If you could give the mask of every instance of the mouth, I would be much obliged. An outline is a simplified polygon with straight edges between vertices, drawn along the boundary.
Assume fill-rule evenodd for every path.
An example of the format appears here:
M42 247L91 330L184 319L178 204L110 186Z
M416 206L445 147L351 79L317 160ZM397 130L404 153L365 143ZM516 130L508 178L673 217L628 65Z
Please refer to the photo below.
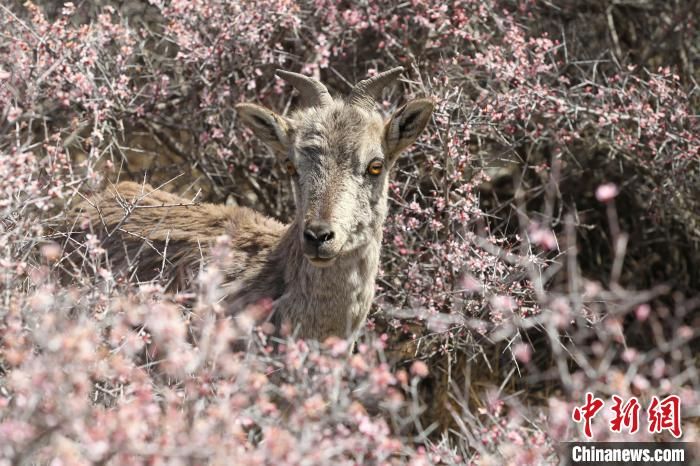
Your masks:
M335 261L337 256L325 258L317 256L310 256L306 255L307 260L314 266L317 267L322 268L326 267L330 265Z

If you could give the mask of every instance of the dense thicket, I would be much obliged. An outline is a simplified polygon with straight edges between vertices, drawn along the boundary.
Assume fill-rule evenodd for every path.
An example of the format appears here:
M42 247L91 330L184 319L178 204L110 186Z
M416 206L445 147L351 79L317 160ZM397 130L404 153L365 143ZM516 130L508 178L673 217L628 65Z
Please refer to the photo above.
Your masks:
M0 4L0 212L3 218L0 323L0 456L17 462L57 458L68 463L224 463L233 456L240 463L460 463L464 460L524 464L556 462L556 442L581 436L569 413L588 390L603 396L639 397L645 406L652 395L679 394L685 407L685 441L697 440L698 342L700 295L700 35L698 2L518 1L169 1ZM281 112L295 106L298 97L273 72L279 67L316 76L338 95L368 74L399 65L407 69L404 79L377 104L388 112L410 97L429 95L438 103L432 123L415 146L402 158L391 188L391 216L386 229L375 311L354 355L347 361L345 342L288 342L281 355L271 353L264 328L233 329L218 302L219 271L213 265L197 283L177 294L164 293L161 283L127 283L115 280L98 238L86 232L82 240L60 234L68 224L79 231L85 222L66 216L67 209L83 194L117 180L134 179L210 202L236 202L288 220L292 206L284 171L237 121L233 105L253 100ZM233 352L230 344L244 329L256 335L247 354ZM596 440L613 439L603 420L597 419Z

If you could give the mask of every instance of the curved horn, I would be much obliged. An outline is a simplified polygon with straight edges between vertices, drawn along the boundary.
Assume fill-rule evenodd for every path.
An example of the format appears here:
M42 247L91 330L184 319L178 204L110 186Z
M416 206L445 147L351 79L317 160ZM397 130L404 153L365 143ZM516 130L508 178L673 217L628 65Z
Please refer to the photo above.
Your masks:
M359 82L355 86L352 90L349 99L351 104L365 108L370 110L374 108L376 99L380 96L382 89L392 82L397 79L398 75L404 71L404 67L397 67Z
M296 73L280 70L276 70L276 75L280 78L291 84L300 92L302 99L307 105L323 107L332 103L332 98L327 89L322 83L315 79Z

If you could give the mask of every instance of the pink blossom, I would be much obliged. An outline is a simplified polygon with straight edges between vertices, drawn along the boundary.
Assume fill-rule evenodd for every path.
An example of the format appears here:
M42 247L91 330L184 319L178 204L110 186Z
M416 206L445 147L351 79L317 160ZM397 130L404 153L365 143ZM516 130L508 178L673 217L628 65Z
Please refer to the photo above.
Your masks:
M548 229L535 225L529 230L530 239L533 243L541 247L546 250L554 250L557 246L557 241L555 235Z
M523 343L519 343L514 346L513 353L517 360L524 364L528 364L530 362L532 354L532 350L530 345Z
M19 119L23 113L23 112L22 108L14 106L11 106L7 115L7 121L11 123L12 123Z
M616 185L612 183L608 183L599 186L596 190L596 198L598 201L606 203L612 201L618 194L618 189Z
M651 312L651 307L647 304L640 304L635 310L635 314L636 318L640 321L646 321L649 316Z
M420 378L424 378L428 376L430 372L428 366L423 361L417 360L412 363L410 370L411 374L415 376Z

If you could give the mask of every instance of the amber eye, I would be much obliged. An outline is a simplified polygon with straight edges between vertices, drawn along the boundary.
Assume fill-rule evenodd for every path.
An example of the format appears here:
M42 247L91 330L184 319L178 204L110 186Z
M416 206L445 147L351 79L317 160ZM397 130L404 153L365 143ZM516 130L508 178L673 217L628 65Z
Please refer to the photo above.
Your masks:
M371 175L376 176L382 173L383 167L383 161L376 159L372 161L371 161L367 169L367 173Z
M286 170L289 175L292 176L296 175L296 169L292 161L291 160L287 160L285 164Z

